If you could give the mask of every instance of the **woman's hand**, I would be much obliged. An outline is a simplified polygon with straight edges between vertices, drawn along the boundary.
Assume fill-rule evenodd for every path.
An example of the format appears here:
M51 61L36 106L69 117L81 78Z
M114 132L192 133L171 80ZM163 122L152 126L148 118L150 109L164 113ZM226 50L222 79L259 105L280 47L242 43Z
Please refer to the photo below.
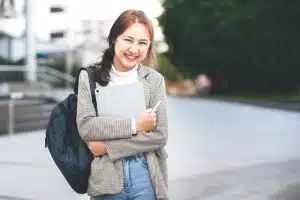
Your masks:
M149 131L153 130L156 126L156 113L151 110L153 109L146 109L136 120L136 131L138 132Z
M102 141L86 141L87 145L89 149L93 155L93 156L98 157L96 156L101 156L107 153L107 151L105 143Z

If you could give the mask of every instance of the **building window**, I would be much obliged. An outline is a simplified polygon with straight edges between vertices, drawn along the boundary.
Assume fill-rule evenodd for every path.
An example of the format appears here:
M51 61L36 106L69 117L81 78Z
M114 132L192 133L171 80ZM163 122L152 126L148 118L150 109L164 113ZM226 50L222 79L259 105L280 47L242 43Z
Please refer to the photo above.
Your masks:
M54 39L63 38L64 36L64 32L53 32L51 33L50 34L50 39Z
M51 13L55 13L64 12L64 9L63 8L58 6L53 6L55 7L51 7L50 10Z
M12 18L15 17L16 14L15 9L15 4L14 0L0 0L0 17L8 18Z

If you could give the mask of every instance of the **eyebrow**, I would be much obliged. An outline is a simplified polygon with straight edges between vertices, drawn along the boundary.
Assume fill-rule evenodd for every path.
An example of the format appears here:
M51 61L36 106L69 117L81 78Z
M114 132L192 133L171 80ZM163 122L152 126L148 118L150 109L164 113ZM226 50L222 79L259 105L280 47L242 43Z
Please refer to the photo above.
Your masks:
M138 41L149 42L151 41L148 39L141 39ZM135 39L134 38L130 36L125 35L123 36L131 39Z

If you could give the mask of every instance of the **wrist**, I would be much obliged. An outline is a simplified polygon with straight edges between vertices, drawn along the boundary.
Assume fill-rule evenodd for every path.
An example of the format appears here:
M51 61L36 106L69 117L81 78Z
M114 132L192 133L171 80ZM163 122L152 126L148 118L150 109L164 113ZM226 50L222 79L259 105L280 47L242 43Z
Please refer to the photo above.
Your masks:
M136 119L135 122L136 133L141 131L140 126L141 128L140 124L140 120L138 119Z

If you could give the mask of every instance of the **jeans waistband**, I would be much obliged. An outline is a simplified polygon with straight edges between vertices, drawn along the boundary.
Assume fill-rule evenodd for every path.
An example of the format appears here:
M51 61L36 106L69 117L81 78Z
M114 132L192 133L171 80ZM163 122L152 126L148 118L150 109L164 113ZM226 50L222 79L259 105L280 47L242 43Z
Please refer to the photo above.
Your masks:
M131 160L137 158L146 156L145 155L145 153L138 153L138 154L130 156L124 158L123 160Z

